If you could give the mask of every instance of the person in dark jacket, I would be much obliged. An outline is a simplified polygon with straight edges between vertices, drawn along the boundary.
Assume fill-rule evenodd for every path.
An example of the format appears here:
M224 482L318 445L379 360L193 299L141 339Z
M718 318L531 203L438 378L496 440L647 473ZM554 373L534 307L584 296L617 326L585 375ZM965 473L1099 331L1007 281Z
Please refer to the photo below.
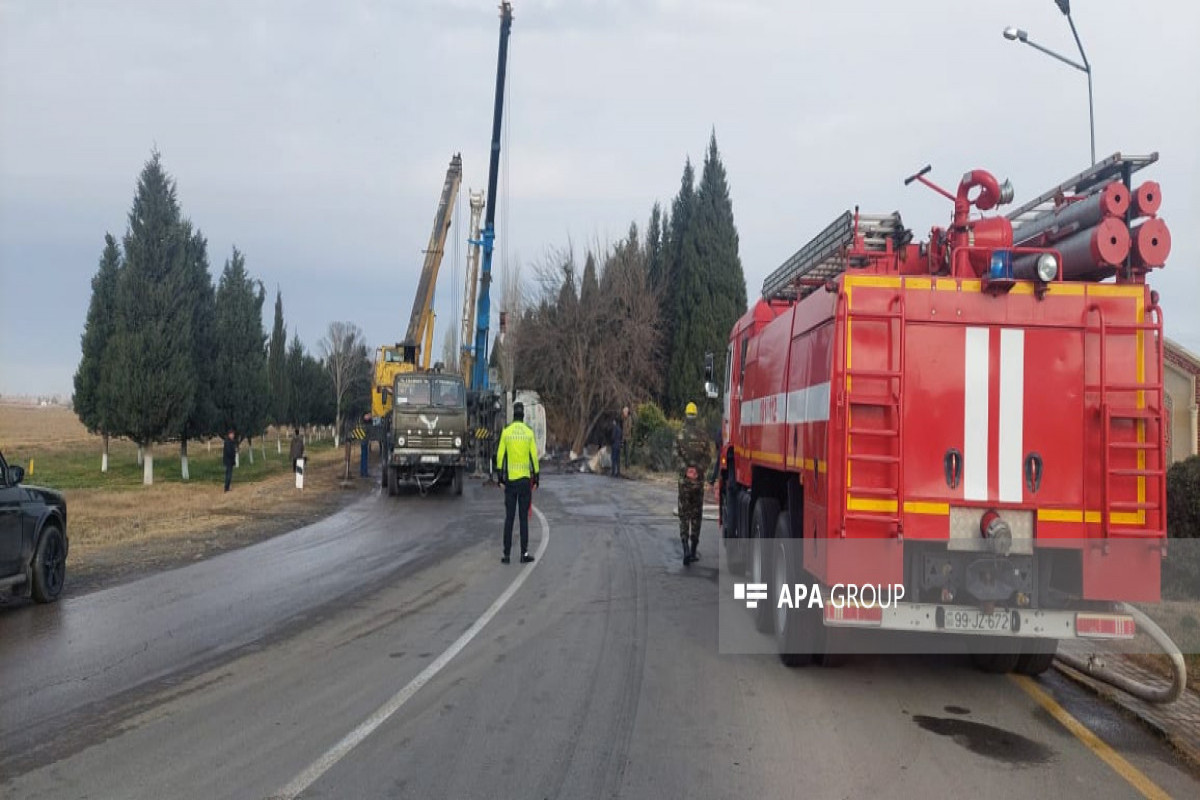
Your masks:
M233 470L237 459L238 445L234 432L231 428L228 432L223 444L223 461L225 469L225 474L224 491L229 493L232 478Z
M620 477L623 434L623 428L620 420L614 417L611 427L611 460L612 464L611 473L612 477L616 478Z
M291 440L290 447L290 457L293 463L293 470L298 472L298 460L304 457L305 453L305 446L303 438L298 427L294 429L294 434Z

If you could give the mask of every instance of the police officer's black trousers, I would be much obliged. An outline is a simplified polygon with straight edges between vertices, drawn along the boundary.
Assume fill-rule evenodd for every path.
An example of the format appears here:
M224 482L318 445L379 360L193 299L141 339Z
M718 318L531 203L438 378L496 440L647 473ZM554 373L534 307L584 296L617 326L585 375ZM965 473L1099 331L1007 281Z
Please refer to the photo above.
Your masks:
M505 518L503 542L503 552L506 557L510 555L512 539L514 516L519 511L520 536L521 554L528 553L529 527L529 517L531 501L531 482L529 478L507 482L505 493Z

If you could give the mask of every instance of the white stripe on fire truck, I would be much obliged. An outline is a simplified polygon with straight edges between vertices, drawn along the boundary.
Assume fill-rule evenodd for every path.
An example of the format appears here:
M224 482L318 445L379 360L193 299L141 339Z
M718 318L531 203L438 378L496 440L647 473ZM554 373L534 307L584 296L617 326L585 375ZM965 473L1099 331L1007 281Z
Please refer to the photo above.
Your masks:
M1000 329L999 440L998 478L999 498L1000 502L1019 502L1022 498L1023 408L1025 398L1024 373L1025 342L1023 329Z
M989 385L989 329L981 327L966 327L965 333L963 470L963 484L964 498L968 500L986 500L988 492L988 477Z
M741 427L751 427L786 423L791 424L825 421L829 418L830 385L828 381L788 393L782 393L741 402Z

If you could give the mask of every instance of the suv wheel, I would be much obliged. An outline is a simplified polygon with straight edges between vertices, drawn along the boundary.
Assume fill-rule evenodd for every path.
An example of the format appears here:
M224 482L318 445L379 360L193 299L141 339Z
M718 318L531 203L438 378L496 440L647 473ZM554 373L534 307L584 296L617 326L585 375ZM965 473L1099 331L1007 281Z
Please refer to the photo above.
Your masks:
M43 530L40 542L33 562L33 576L32 595L37 602L46 603L55 601L60 595L65 582L66 566L66 544L62 533L56 523L47 523Z

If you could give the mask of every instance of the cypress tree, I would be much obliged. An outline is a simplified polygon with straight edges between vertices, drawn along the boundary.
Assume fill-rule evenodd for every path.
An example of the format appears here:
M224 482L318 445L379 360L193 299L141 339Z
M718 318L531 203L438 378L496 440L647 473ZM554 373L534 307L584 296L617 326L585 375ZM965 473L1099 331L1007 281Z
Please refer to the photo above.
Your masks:
M271 409L271 421L278 426L288 422L290 398L287 364L287 341L284 321L281 291L277 290L277 294L274 312L274 323L269 345L268 368L270 383Z
M98 270L92 281L93 291L81 340L82 357L74 379L73 407L79 419L90 432L101 434L103 442L101 472L108 472L109 438L113 423L110 406L111 400L103 391L104 360L113 329L117 288L121 266L121 254L115 238L106 232L104 250L100 260Z
M181 478L185 481L189 480L188 444L189 440L211 435L217 431L216 410L213 399L214 297L214 292L207 254L207 242L200 230L192 233L190 224L186 220L182 224L183 236L187 244L185 296L192 309L190 340L190 367L196 379L193 400L180 431Z
M262 325L262 308L266 299L262 284L251 279L246 272L244 256L234 247L231 259L227 259L216 293L216 333L214 396L219 415L225 429L233 429L238 440L251 440L265 428L270 404L266 352L266 338ZM249 458L253 464L253 449Z
M687 236L694 222L696 200L694 169L688 157L685 162L679 191L673 201L669 224L665 227L664 264L659 288L662 307L662 328L665 351L669 356L669 365L674 364L678 347L677 341L682 317L693 312L694 292L684 295L683 282L690 279L696 269L694 262L694 247ZM678 406L686 388L679 385L669 371L663 399L667 408L673 410Z
M580 303L585 307L589 308L594 307L599 300L600 293L595 256L589 251L586 258L582 279L580 293Z
M677 322L668 373L668 406L676 411L696 396L702 387L704 356L707 352L719 353L725 349L730 328L745 311L747 298L744 274L738 253L738 239L725 170L720 158L714 133L710 139L699 187L677 253L675 312Z
M729 331L747 309L747 288L739 253L739 237L734 220L733 208L725 168L721 160L714 131L711 135L697 197L697 229L705 234L697 240L700 261L705 266L711 288L714 325L701 339L704 352L720 353L727 347ZM703 380L703 358L696 362L695 373L699 382Z
M113 433L127 436L145 450L143 483L153 483L153 444L179 433L193 406L198 378L192 366L191 337L194 312L187 292L190 245L181 216L174 182L162 167L159 154L155 151L140 175L124 241L125 267L120 270L112 336L106 355L103 383L113 399Z
M305 406L306 390L304 383L304 360L306 355L303 345L298 336L294 334L288 349L286 359L286 370L288 386L288 410L287 421L294 426L306 425L310 423L309 409Z
M646 260L649 282L652 287L657 287L660 283L663 264L662 239L662 213L660 204L656 201L653 205L648 225L645 244Z

